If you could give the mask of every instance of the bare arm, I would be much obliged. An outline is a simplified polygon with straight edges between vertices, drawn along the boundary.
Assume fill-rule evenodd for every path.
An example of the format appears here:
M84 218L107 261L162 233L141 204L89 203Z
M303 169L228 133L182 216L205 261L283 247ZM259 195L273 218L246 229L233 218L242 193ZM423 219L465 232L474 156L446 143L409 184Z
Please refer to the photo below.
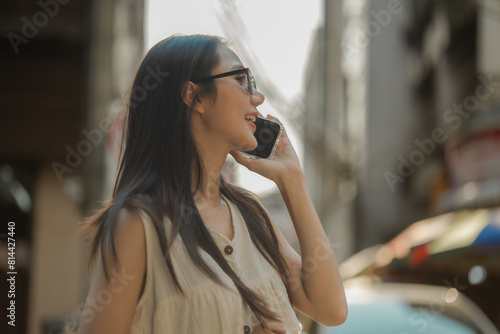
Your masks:
M116 226L115 245L119 261L115 268L112 264L111 257L107 256L109 267L109 281L105 277L103 264L99 253L93 273L93 277L80 322L79 334L129 334L135 309L139 297L144 275L146 268L146 247L144 227L140 217L136 214L123 208L119 214Z
M347 316L347 305L343 286L334 254L328 239L315 210L302 174L291 177L287 177L277 184L283 197L292 220L300 244L301 254L300 257L289 244L273 222L282 248L284 257L290 269L291 275L290 281L293 305L295 308L318 322L328 326L334 326L342 324Z
M245 158L239 151L230 151L237 162L273 181L277 184L289 212L300 244L301 256L296 253L273 222L285 259L291 271L290 281L293 307L320 323L329 326L341 325L347 317L347 304L343 286L333 251L314 207L296 154L284 129L273 160ZM278 120L271 116L267 117Z

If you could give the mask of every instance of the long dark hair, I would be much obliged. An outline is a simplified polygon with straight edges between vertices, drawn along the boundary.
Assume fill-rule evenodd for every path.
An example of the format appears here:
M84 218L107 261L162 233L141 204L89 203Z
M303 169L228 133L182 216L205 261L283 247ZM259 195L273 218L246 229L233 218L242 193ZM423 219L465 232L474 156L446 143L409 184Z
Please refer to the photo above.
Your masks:
M264 318L275 320L279 318L260 297L246 286L232 269L216 245L202 220L193 196L207 177L191 131L192 108L187 107L183 99L188 81L196 81L211 74L220 61L218 47L228 45L219 37L203 35L172 36L158 43L148 52L137 71L128 102L124 141L118 173L111 200L100 212L86 221L83 231L90 236L89 255L89 267L93 267L100 250L107 280L109 273L105 253L111 251L113 261L116 265L117 257L114 242L114 229L119 210L125 208L136 211L142 210L150 216L157 232L168 269L178 289L184 294L176 276L169 251L177 234L181 236L192 262L212 280L224 286L217 274L204 262L197 247L206 251L232 280L243 298L261 323L265 326ZM246 224L253 242L262 255L279 273L286 287L291 302L289 270L280 251L278 240L266 211L252 193L230 184L221 175L219 184L220 192L238 208ZM215 84L211 81L202 84L196 96L210 96L215 100L217 94ZM163 222L165 215L172 221L172 230L167 237ZM185 208L190 208L188 215Z

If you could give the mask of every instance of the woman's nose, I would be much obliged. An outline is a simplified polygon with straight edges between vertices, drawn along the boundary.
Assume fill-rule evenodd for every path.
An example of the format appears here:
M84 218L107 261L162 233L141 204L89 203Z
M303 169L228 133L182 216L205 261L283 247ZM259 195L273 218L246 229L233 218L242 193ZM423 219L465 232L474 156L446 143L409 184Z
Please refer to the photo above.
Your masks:
M252 104L256 105L257 106L262 104L265 100L265 96L258 90L254 90L251 96L251 100Z

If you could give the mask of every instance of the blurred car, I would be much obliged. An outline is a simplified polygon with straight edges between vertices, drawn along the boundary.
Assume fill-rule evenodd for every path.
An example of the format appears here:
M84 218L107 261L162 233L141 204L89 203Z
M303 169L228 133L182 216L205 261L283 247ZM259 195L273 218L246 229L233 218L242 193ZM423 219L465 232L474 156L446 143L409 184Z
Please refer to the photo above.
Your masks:
M457 211L444 214L414 223L386 244L373 246L354 255L341 264L340 269L343 280L363 275L372 275L386 282L416 283L454 288L472 300L489 318L500 329L500 208L484 208L482 209Z
M393 334L427 333L438 334L500 334L492 323L487 317L471 300L454 288L418 284L382 282L372 277L362 276L344 281L349 310L348 318L344 324L336 327L327 327L316 324L311 332L317 334L358 334L362 333Z

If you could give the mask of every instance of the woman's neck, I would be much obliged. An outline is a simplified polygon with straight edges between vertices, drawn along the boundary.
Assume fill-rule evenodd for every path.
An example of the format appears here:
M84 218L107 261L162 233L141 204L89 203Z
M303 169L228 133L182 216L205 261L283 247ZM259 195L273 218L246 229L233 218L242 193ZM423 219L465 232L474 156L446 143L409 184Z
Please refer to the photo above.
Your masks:
M221 172L228 154L220 151L218 152L208 152L205 150L200 149L199 151L203 164L204 172L203 170L204 176L201 181L200 188L199 186L195 195L194 193L194 199L198 207L202 206L205 207L216 207L220 206L222 199L220 188L220 184ZM194 176L192 180L197 180Z

